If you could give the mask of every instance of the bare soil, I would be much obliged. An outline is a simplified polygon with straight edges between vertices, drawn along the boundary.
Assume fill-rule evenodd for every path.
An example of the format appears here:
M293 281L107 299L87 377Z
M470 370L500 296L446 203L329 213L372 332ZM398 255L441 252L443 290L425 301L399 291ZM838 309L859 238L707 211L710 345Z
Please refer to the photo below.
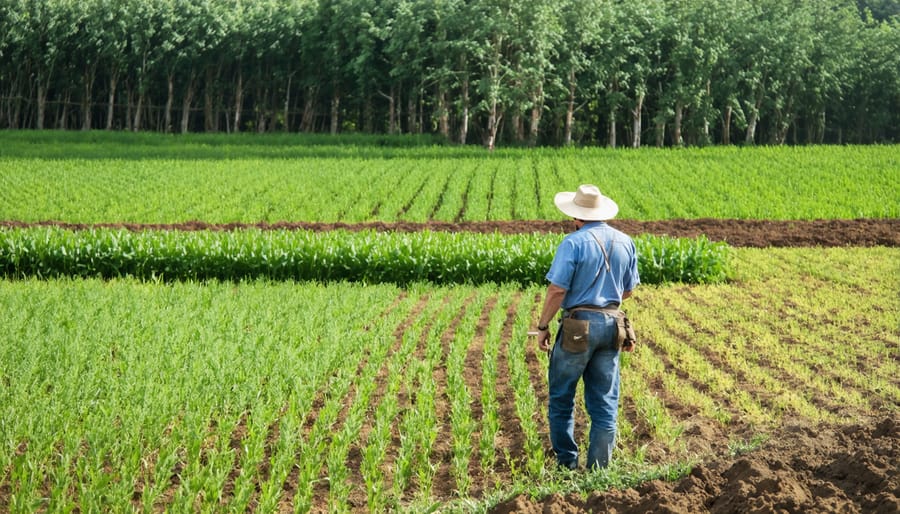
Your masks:
M722 219L705 218L655 221L611 220L609 224L631 235L650 234L677 237L696 237L703 234L712 241L723 241L735 247L771 247L900 246L900 219L804 220L785 221ZM0 227L54 226L77 230L98 227L125 228L131 230L235 230L249 228L327 231L336 229L411 232L427 230L440 231L511 234L524 233L566 233L574 229L571 221L539 221L432 222L424 223L393 222L343 223L301 222L275 222L214 224L198 221L169 224L143 224L121 223L82 224L53 221L34 222L0 221Z
M839 427L827 426L815 427L803 424L788 424L759 449L740 456L724 458L696 466L687 477L673 482L654 480L633 488L592 493L586 499L579 495L553 495L539 500L519 495L500 504L490 511L495 514L518 513L559 513L592 512L628 513L660 512L664 513L803 512L900 513L900 422L889 417L869 424Z

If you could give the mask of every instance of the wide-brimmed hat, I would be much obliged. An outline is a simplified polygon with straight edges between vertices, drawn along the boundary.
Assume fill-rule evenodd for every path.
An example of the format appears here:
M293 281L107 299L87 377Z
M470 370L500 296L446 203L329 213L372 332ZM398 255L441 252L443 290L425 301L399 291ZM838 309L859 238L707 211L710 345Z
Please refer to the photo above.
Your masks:
M600 221L614 218L618 211L618 205L611 199L603 195L595 185L586 184L580 186L576 192L560 192L555 195L554 201L559 210L571 217L586 221Z

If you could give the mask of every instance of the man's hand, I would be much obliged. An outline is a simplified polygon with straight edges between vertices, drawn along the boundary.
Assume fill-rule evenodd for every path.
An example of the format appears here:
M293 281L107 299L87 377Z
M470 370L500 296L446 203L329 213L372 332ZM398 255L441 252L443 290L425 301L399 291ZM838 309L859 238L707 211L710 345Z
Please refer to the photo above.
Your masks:
M549 328L546 330L538 330L537 336L537 340L540 350L548 353L551 347L550 333Z

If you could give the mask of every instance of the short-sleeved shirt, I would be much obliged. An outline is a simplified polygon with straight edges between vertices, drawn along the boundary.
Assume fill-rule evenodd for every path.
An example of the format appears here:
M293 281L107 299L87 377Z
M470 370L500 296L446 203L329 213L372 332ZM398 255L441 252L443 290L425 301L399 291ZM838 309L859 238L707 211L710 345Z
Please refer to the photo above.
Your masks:
M637 255L635 245L630 237L602 222L588 222L575 232L566 236L560 244L558 248L546 277L549 282L567 291L562 303L562 309L568 309L583 305L603 307L609 304L621 304L623 293L634 289L640 283L637 265ZM606 248L609 258L610 272L607 271L603 252L598 244L598 240Z

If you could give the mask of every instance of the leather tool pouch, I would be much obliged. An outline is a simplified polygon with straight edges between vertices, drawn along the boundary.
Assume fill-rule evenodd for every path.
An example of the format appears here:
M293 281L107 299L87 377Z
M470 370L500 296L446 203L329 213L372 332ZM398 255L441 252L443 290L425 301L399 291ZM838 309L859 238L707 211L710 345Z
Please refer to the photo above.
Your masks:
M621 310L616 318L617 330L617 348L621 349L626 348L632 348L636 342L636 336L634 330L630 321L627 317Z
M563 350L572 353L581 353L586 351L588 347L588 341L590 322L589 320L581 320L568 317L562 319L562 336L561 343Z

